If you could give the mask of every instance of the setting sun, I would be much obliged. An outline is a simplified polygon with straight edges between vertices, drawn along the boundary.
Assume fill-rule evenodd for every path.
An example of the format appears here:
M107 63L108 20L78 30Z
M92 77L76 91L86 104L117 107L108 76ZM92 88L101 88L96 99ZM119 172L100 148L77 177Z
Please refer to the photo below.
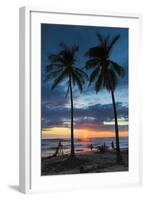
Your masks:
M87 135L85 133L83 136L84 139L87 139Z
M89 139L87 134L83 134L80 139L83 140L88 140Z

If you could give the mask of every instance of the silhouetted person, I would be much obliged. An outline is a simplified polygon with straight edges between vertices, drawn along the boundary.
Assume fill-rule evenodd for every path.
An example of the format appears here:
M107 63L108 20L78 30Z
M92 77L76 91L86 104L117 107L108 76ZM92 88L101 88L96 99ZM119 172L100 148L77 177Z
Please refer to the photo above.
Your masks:
M59 140L58 147L58 155L59 153L63 155L63 146L61 142L61 140Z
M60 141L59 139L58 146L58 147L62 147L61 139Z
M111 145L111 146L114 151L114 142L112 140Z
M91 145L90 143L89 147L91 150L92 152L93 147L92 143Z
M105 153L105 150L104 145L100 145L102 146L98 146L97 149L98 149L100 153Z

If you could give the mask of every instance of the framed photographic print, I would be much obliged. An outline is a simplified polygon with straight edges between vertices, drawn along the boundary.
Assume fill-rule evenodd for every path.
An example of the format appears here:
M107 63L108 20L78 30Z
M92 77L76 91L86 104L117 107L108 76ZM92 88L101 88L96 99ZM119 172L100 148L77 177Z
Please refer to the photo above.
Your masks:
M140 58L141 16L137 14L129 14L87 11L52 11L45 9L24 7L20 9L20 191L26 193L35 192L68 190L81 188L86 189L95 189L101 187L118 186L139 185L141 181L141 137L140 114L140 86L139 82L140 78L139 73L141 67Z

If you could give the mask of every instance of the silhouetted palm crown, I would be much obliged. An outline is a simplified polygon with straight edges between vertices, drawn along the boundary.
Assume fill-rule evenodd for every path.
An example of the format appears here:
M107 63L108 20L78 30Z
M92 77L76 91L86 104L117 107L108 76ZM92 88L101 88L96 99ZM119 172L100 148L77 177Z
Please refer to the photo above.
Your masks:
M60 83L65 80L67 80L67 91L66 96L70 93L71 114L71 152L70 156L73 158L75 156L74 145L74 121L73 102L73 95L72 86L78 85L76 86L79 88L80 92L82 91L84 82L87 77L86 73L79 68L75 65L76 63L75 54L79 49L79 47L77 46L68 47L64 44L61 44L61 51L57 54L51 55L50 54L49 59L51 63L46 68L46 79L53 79L52 89L53 89Z
M49 56L49 59L51 63L46 68L46 79L53 79L54 81L52 87L53 90L58 84L67 79L67 85L69 85L69 81L71 81L71 82L74 86L77 85L80 91L82 91L84 82L87 77L86 73L76 66L75 65L76 61L75 57L75 53L79 50L79 47L75 45L71 47L68 47L64 44L60 44L61 48L62 48L60 52L58 54L54 54ZM69 86L68 89L69 91ZM68 94L68 91L67 92Z
M102 87L104 87L109 91L114 91L116 87L118 79L118 76L124 76L124 69L118 64L110 59L110 54L115 43L119 40L120 36L118 35L114 37L111 40L110 36L104 37L97 33L97 36L99 41L98 45L94 47L89 49L89 50L86 54L89 58L89 59L86 63L86 69L91 69L93 70L90 76L89 85L93 82L95 81L95 89L97 93Z

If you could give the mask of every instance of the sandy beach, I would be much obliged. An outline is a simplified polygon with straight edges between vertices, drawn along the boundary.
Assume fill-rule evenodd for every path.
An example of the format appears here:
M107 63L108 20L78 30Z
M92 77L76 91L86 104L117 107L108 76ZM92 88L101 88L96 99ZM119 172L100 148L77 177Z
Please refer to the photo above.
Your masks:
M96 152L88 151L90 152L81 152L77 154L76 155L75 159L71 159L68 155L59 156L50 158L42 158L42 175L50 175L69 174L89 173L114 172L121 171L128 171L128 154L127 150L122 150L121 152L123 160L123 164L117 164L116 161L116 152L114 151L108 151L104 153Z

